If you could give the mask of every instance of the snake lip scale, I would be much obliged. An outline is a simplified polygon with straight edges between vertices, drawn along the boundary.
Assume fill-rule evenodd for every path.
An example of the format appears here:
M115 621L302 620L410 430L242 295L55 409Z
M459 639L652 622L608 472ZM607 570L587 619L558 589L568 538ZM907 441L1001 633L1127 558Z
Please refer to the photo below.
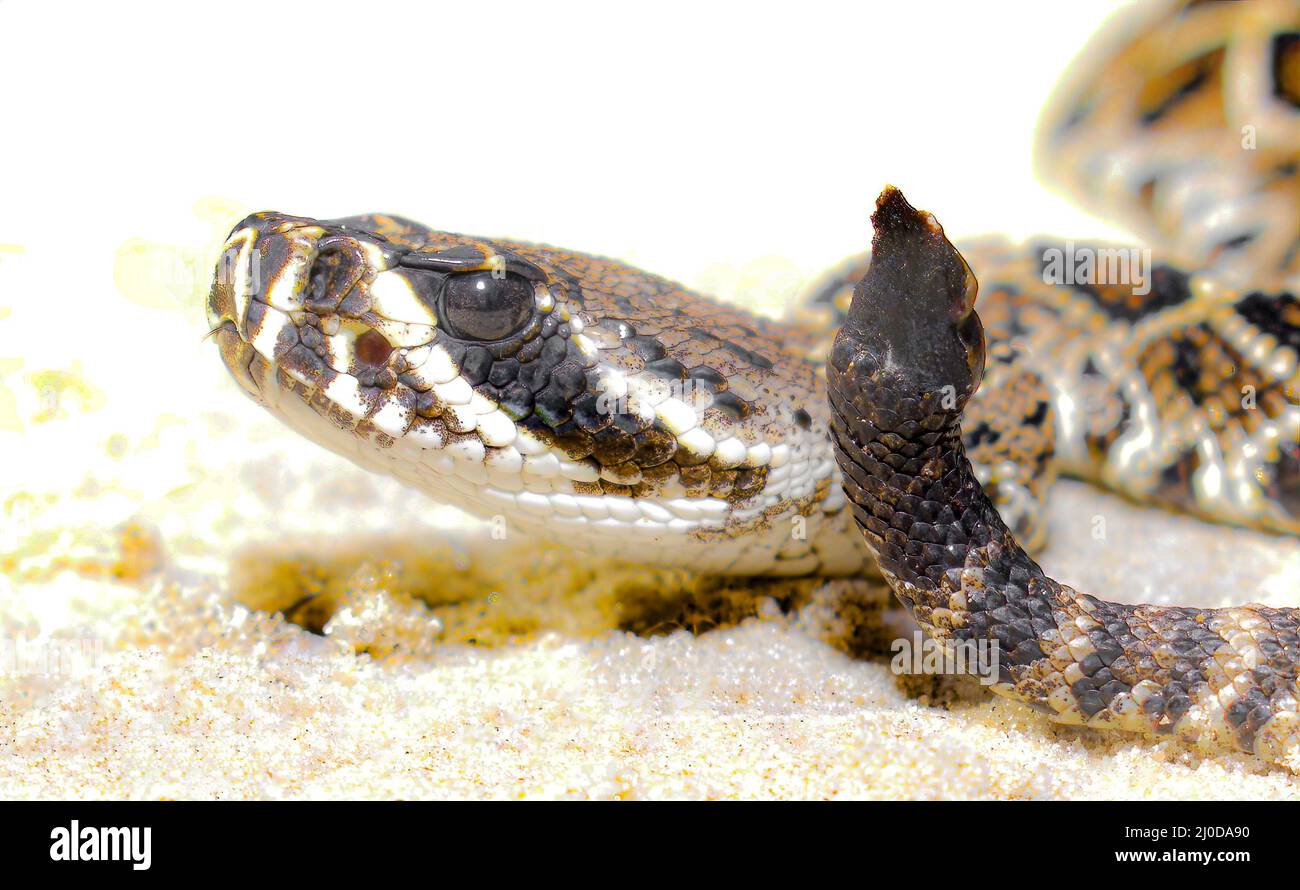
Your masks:
M1046 576L1030 556L1046 539L1043 504L1059 474L1069 474L1143 503L1283 535L1300 532L1300 0L1255 0L1249 3L1160 2L1144 7L1097 40L1059 87L1039 126L1037 160L1046 176L1141 234L1157 259L1136 281L1116 278L1100 260L1091 274L1061 277L1048 256L1116 256L1132 249L1049 241L1028 248L992 238L953 247L936 221L887 188L876 204L874 249L829 272L787 320L762 318L621 262L548 245L446 232L383 212L322 221L268 210L235 225L218 262L207 304L211 338L242 391L310 440L440 501L506 524L512 537L552 537L580 550L728 575L849 577L885 583L944 648L994 643L1000 655L994 691L1043 709L1061 723L1187 738L1208 749L1237 748L1300 770L1300 640L1296 609L1256 606L1204 609L1120 605L1080 593Z

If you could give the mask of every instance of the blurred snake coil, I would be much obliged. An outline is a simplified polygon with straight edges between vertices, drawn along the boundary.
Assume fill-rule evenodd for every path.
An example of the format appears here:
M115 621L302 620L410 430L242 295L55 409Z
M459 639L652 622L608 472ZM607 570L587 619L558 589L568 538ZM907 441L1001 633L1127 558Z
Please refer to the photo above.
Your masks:
M1241 749L1295 767L1300 761L1300 612L1259 606L1207 609L1116 605L1052 581L1028 555L1045 537L1042 501L1061 472L1149 504L1286 535L1300 530L1300 2L1156 3L1130 12L1099 35L1059 86L1038 128L1040 171L1085 204L1141 233L1141 247L1051 241L1019 246L993 237L954 249L935 222L889 187L877 202L873 254L853 257L815 286L796 313L775 322L617 261L555 247L437 231L391 213L322 220L262 211L234 227L216 269L207 309L222 360L248 395L312 441L477 516L504 518L514 531L641 562L736 575L883 576L924 629L947 650L983 640L1001 653L995 691L1043 708L1062 723L1183 737L1204 746Z

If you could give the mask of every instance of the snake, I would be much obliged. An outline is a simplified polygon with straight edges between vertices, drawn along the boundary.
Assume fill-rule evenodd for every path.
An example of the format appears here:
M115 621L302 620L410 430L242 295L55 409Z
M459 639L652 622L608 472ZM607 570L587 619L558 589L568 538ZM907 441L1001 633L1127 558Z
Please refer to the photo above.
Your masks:
M1297 0L1153 3L1122 16L1093 40L1059 85L1038 127L1036 157L1043 176L1139 235L1138 246L983 238L954 247L932 214L916 211L892 185L876 201L872 249L828 272L786 318L764 317L619 261L554 246L445 232L387 212L321 220L265 210L236 223L220 252L206 304L212 337L230 375L247 395L306 438L440 501L531 536L642 563L739 576L882 577L930 638L947 651L976 642L998 647L995 691L1066 724L1176 738L1300 765L1300 611L1254 605L1211 609L1119 604L1077 592L1047 576L1031 556L1045 541L1044 502L1062 473L1140 501L1214 521L1289 535L1300 533L1300 9Z

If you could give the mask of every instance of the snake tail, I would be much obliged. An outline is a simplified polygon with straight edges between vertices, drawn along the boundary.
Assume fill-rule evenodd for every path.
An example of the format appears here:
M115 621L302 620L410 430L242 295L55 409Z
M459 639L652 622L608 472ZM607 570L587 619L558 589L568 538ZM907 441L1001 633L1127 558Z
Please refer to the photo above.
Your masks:
M891 588L925 631L947 651L971 644L993 647L997 653L995 692L1033 705L1061 723L1183 738L1201 747L1239 749L1294 768L1300 767L1300 686L1300 610L1259 606L1206 609L1119 604L1081 593L1048 577L1016 540L978 482L963 447L961 412L981 382L985 357L983 332L974 305L978 284L932 215L914 210L898 190L888 187L877 202L871 265L855 290L827 367L835 453L854 518Z

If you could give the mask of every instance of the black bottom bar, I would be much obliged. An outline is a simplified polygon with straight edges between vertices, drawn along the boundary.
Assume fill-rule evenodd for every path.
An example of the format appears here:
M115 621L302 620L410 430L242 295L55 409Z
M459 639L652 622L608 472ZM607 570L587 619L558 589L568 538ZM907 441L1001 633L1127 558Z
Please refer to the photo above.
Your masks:
M1095 868L1236 868L1290 863L1295 851L1295 810L1282 803L925 803L745 804L711 807L680 804L576 805L525 803L12 803L0 804L0 829L8 866L45 872L113 872L124 878L148 875L264 878L274 875L329 878L396 873L405 867L423 868L431 881L452 879L467 868L484 879L530 879L529 871L575 878L598 863L623 862L627 876L660 874L676 881L688 862L694 877L703 869L734 881L749 873L768 880L775 861L816 874L849 863L863 877L1004 874L1091 874Z

